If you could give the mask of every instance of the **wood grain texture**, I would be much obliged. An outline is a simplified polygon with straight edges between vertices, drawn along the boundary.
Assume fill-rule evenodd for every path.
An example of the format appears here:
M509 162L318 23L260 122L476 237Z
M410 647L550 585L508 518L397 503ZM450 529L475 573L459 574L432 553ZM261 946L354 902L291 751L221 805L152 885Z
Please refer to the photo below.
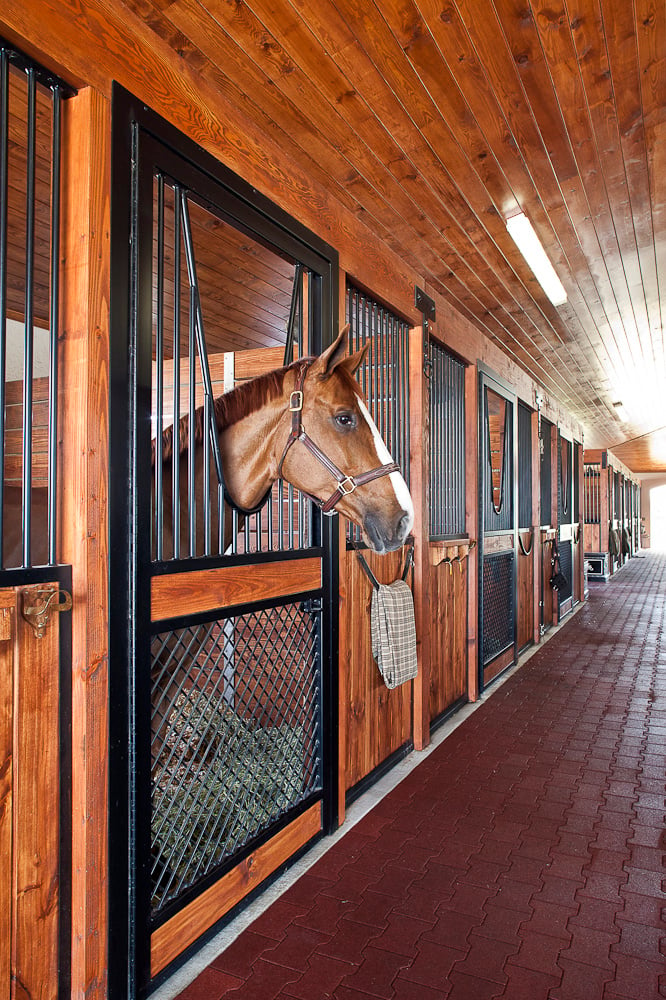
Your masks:
M372 586L353 551L344 552L340 571L346 597L348 634L340 640L347 652L345 659L345 689L342 695L340 709L346 716L347 735L345 753L345 778L348 791L412 738L412 681L390 690L386 687L372 656L370 626L370 610ZM379 583L389 583L399 577L403 556L402 551L379 556L369 551L363 552Z
M409 332L410 453L410 489L414 505L414 523L413 532L415 540L413 587L419 664L419 674L414 682L413 719L413 736L415 749L423 749L430 742L430 666L432 646L431 635L432 608L430 589L431 577L429 543L430 518L428 488L430 476L429 468L430 408L427 381L423 375L424 339L434 331L426 331L421 323Z
M58 994L58 944L60 879L59 860L60 732L59 615L52 615L42 637L38 637L20 613L16 613L16 648L13 666L14 684L12 765L12 856L13 878L11 906L11 990L6 982L0 988L7 989L6 995L55 999Z
M0 640L0 996L9 998L12 967L13 876L13 816L14 782L13 766L14 750L15 656L14 632L15 628L16 594L14 588L0 590L0 609L10 615L10 635Z
M103 1000L106 992L107 920L108 720L108 595L107 586L108 534L107 511L108 478L109 226L110 170L110 109L107 101L96 91L86 90L65 103L63 111L63 177L67 179L63 197L61 331L59 426L66 429L61 442L61 509L59 558L72 566L72 926L72 996L84 1000Z
M658 184L666 166L666 10L651 0L622 5L612 0L574 0L564 9L540 0L484 0L482 17L474 0L443 6L434 0L347 2L343 9L332 0L249 0L241 6L217 0L7 0L0 19L3 33L72 81L108 95L114 78L340 251L343 269L414 322L413 289L424 284L584 427L590 444L626 444L627 463L635 469L666 469L659 390L666 376L661 273L666 262L666 213ZM276 288L275 301L257 286L254 318L245 308L256 274L241 282L212 251L211 297L217 301L221 337L234 328L259 346L282 340L285 288ZM506 232L505 220L521 209L529 216L567 290L568 302L554 309ZM20 182L11 180L18 199L10 221L11 245L20 253ZM630 418L623 422L612 407L622 396ZM47 288L39 276L40 302Z
M425 640L430 645L429 712L430 721L435 720L467 695L468 677L467 652L467 627L468 559L463 559L453 564L441 563L430 568L429 595L429 610Z
M313 557L260 564L229 566L153 577L151 583L151 612L153 621L179 616L192 615L218 608L223 609L255 601L270 600L277 597L311 591L321 587L321 560Z
M525 555L519 544L517 555L517 643L519 651L531 643L534 637L534 567L532 543L535 537L535 533L521 531L520 534L524 547L529 554Z
M283 864L321 831L321 806L317 803L270 840L251 854L235 868L204 892L151 935L151 976L155 976Z

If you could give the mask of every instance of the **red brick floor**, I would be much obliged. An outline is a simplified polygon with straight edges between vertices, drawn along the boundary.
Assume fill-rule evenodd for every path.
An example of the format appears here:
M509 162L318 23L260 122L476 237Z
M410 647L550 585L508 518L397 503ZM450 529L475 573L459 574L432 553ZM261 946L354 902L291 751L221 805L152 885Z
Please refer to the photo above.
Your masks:
M662 648L666 608L666 556L640 554L608 584L592 584L589 603L287 891L180 995L180 1000L372 1000L483 1000L500 997L516 1000L652 1000L666 995L665 791L666 755L666 645Z

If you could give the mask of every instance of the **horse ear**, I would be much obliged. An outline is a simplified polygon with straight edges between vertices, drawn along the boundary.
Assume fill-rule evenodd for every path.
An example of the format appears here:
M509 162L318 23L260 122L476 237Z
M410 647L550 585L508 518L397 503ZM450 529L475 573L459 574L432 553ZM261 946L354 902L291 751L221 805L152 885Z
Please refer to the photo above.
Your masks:
M352 355L347 354L350 324L347 324L340 333L336 339L322 354L315 363L317 374L323 379L328 378L338 366L343 366L352 376L363 361L369 347L369 343Z

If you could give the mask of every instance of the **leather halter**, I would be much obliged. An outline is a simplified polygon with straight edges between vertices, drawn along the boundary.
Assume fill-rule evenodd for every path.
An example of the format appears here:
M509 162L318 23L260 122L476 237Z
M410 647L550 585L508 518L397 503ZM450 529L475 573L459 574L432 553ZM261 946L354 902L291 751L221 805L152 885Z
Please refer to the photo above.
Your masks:
M346 475L328 458L308 435L302 424L303 396L303 387L306 374L311 362L300 366L297 375L295 388L290 395L289 409L292 414L292 425L290 434L282 454L278 468L278 477L282 478L282 468L287 454L292 445L300 441L325 468L337 482L337 488L325 502L302 490L301 492L315 502L324 514L331 515L335 513L335 507L342 497L349 495L358 487L384 476L400 470L399 464L393 462L353 476Z

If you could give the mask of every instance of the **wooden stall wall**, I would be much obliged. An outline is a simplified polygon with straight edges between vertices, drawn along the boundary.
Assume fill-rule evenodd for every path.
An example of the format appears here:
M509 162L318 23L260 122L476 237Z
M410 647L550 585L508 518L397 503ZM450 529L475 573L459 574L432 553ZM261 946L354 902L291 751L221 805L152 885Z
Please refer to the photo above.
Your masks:
M341 539L339 649L339 678L341 734L344 730L344 754L340 756L341 782L346 792L359 786L367 777L399 751L412 746L412 684L408 683L391 690L386 687L372 655L370 629L370 609L372 586L363 570L355 552L346 548L344 531ZM380 583L389 583L398 578L402 568L403 551L382 556L363 550L368 564Z
M28 588L2 588L0 592L0 997L7 998L56 996L59 978L60 872L60 730L59 615L52 616L41 638L20 613Z

